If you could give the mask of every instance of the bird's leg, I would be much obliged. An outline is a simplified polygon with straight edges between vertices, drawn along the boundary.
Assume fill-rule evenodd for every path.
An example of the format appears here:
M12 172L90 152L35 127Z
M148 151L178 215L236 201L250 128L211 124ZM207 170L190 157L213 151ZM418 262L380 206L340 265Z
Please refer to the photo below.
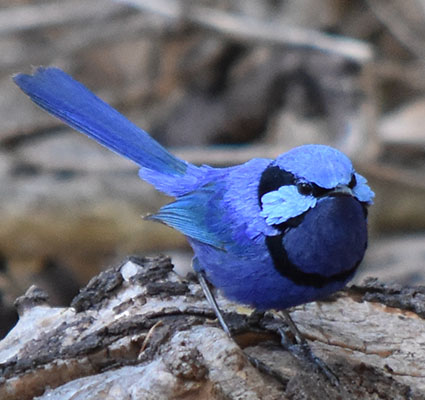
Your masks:
M286 334L283 328L279 326L278 331L281 337L281 345L287 350L297 359L314 365L316 369L322 372L335 386L339 386L339 380L321 359L316 357L304 337L298 329L287 311L281 311L286 323L294 336L296 340L297 344L292 344ZM194 267L199 282L206 298L213 310L224 332L231 338L233 337L214 296L208 284L203 271ZM276 371L269 367L260 360L247 354L247 357L251 364L262 372L267 374L278 380L283 384L287 384L287 379L283 377ZM197 264L197 258L192 261Z
M220 324L225 333L231 338L233 339L232 335L212 292L211 291L206 280L203 271L197 271L196 274L199 282L203 290L205 296L208 302L213 309ZM261 372L266 374L272 377L278 381L285 386L289 380L284 377L278 372L269 367L265 363L258 359L252 356L245 354L251 364Z
M232 337L230 330L226 322L212 292L211 291L205 278L204 274L201 270L200 272L196 272L198 280L201 286L205 296L208 302L213 309L216 316L222 328L226 334L230 337Z
M339 379L323 361L314 354L305 338L301 333L287 311L286 310L280 312L294 337L295 337L296 344L291 344L285 331L282 327L277 328L281 338L281 345L287 350L296 358L304 362L307 362L315 367L315 369L324 374L334 386L339 386Z

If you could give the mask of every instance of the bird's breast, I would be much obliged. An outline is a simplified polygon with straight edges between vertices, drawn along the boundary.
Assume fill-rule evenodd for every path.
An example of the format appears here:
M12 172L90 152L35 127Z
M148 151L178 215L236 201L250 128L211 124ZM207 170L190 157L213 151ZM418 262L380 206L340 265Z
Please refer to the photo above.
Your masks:
M367 224L365 211L363 205L357 200L350 196L339 196L335 197L326 197L319 200L315 207L309 210L299 224L282 234L280 238L280 249L276 239L269 238L267 244L276 268L284 275L299 284L323 286L334 280L347 281L353 274L364 255L367 245Z

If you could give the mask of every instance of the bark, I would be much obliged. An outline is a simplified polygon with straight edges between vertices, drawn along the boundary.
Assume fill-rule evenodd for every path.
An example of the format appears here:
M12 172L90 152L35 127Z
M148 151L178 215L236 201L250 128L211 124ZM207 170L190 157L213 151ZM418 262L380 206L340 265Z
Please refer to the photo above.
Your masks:
M276 330L281 321L272 313L260 314L231 303L218 295L218 301L234 334L234 340L228 338L220 328L196 281L182 279L174 273L168 257L146 258L131 257L120 265L110 269L93 278L67 308L53 308L48 305L46 295L39 289L32 287L15 303L21 318L16 326L0 344L0 399L11 399L76 399L294 399L386 399L425 398L425 377L422 370L425 360L424 288L403 288L399 286L386 286L373 280L339 294L325 302L312 303L293 309L291 314L317 356L321 357L339 378L340 386L334 386L320 373L314 371L310 365L299 362L280 346ZM261 372L249 363L247 355L256 357L273 370L279 377Z

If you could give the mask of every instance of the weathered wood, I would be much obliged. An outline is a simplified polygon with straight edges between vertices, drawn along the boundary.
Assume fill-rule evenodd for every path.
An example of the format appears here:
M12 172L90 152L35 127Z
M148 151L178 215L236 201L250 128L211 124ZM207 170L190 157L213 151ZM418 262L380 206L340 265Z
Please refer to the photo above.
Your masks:
M340 379L340 386L334 387L321 375L295 360L279 346L275 328L280 322L271 314L260 315L218 298L238 344L226 336L218 326L198 284L193 281L180 279L172 270L172 265L167 257L151 258L131 258L119 266L109 269L93 279L80 293L69 308L51 308L46 302L45 294L33 287L17 303L20 319L17 325L0 344L0 399L30 399L37 395L42 399L95 399L108 395L110 399L132 398L137 399L304 399L425 399L425 378L422 373L425 357L424 288L410 289L384 286L374 281L335 296L328 301L297 307L291 314L317 354L323 358ZM280 381L261 373L250 364L244 352L259 359L281 375Z

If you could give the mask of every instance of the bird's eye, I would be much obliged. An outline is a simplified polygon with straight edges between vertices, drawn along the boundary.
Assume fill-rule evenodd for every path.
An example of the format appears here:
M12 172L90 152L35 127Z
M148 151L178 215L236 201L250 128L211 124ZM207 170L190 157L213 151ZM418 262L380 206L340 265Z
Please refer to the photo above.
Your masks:
M350 181L348 185L349 188L352 189L357 185L357 182L355 174L352 174L351 180Z
M297 184L297 188L299 193L306 196L311 195L313 191L313 188L311 184L303 182Z

